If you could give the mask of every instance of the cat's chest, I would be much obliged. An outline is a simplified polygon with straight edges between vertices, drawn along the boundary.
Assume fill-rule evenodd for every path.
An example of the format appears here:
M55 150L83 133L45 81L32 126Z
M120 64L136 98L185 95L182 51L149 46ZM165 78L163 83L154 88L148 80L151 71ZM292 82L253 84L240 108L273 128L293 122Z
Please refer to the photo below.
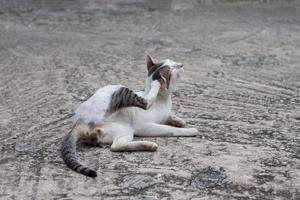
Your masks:
M170 115L171 113L171 101L158 101L154 103L151 108L145 111L146 110L140 110L140 111L136 116L136 122L139 124L147 123L150 122L161 123L165 122Z
M165 122L170 115L171 113L171 106L165 105L160 105L156 107L152 107L154 108L149 112L152 117L153 117L153 121L157 123L160 123Z

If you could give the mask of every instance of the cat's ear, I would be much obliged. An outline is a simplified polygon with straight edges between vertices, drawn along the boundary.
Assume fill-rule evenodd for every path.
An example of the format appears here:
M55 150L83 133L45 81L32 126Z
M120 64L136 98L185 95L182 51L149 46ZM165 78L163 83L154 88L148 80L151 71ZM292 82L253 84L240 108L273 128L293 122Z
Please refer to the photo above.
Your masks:
M149 72L151 71L156 67L154 62L151 56L147 54L145 57L146 62L147 66L148 73Z

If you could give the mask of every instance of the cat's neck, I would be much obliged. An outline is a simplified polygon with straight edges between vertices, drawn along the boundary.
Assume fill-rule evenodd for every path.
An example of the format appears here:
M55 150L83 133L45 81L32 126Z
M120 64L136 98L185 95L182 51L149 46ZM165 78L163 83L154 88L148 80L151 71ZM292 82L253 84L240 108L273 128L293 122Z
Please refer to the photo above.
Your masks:
M164 101L170 101L171 99L171 93L167 93L169 94L161 95L160 94L157 96L157 100Z

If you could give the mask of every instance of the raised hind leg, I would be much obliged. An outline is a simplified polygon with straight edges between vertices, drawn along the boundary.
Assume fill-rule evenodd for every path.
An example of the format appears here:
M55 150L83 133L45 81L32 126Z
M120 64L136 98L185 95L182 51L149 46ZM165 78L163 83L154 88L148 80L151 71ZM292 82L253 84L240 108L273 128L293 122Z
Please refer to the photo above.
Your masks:
M160 82L156 81L151 84L151 88L149 92L144 98L139 96L132 90L126 87L122 87L113 93L111 100L110 109L111 113L121 108L126 107L134 106L139 107L146 110L147 109L152 105L156 98L160 87Z
M153 81L151 84L151 88L147 95L145 96L145 100L146 99L148 103L147 105L147 109L151 107L151 106L154 102L156 99L161 86L161 84L157 81Z

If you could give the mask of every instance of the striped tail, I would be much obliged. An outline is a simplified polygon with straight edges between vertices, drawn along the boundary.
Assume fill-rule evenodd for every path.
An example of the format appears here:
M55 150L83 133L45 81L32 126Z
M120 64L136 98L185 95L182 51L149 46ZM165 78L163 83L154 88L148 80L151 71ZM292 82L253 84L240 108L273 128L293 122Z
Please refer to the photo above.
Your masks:
M73 170L84 175L91 177L96 177L97 175L97 173L93 170L89 169L89 168L84 166L78 162L76 154L76 144L77 140L72 133L72 131L66 135L66 136L63 141L62 148L62 157L68 167Z

